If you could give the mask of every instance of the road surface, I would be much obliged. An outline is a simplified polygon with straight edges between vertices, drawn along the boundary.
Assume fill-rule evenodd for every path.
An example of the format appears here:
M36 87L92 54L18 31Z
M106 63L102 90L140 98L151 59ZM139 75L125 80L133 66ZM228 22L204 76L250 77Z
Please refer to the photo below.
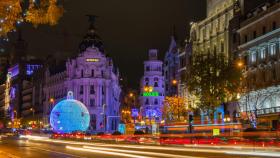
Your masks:
M190 147L159 146L145 145L138 145L116 144L96 143L92 143L78 142L57 140L45 139L22 139L14 137L13 138L9 137L10 138L3 138L0 141L0 158L156 158L160 157L165 158L237 158L242 157L259 158L267 156L274 157L280 157L279 153L273 153L269 152L248 150L236 149L216 149L214 148L210 149Z

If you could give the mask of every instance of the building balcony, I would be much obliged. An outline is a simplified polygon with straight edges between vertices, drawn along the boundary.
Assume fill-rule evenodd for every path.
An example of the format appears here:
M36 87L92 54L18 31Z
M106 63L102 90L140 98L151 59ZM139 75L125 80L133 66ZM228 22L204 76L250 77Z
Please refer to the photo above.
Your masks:
M27 103L23 103L22 106L23 109L30 109L32 107L31 102L25 102Z
M259 115L263 115L270 114L280 113L280 107L271 107L273 108L269 108L261 109L257 110L257 114Z

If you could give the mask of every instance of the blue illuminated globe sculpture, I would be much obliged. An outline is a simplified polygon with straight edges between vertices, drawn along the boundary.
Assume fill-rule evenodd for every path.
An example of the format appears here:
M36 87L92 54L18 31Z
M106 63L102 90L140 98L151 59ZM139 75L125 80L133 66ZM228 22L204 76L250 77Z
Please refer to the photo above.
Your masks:
M89 126L90 120L90 115L85 105L81 102L77 100L73 99L73 92L68 92L68 94L67 99L61 101L57 104L55 106L51 112L50 117L50 123L54 131L60 133L71 133L77 131L81 131L83 132L87 130Z

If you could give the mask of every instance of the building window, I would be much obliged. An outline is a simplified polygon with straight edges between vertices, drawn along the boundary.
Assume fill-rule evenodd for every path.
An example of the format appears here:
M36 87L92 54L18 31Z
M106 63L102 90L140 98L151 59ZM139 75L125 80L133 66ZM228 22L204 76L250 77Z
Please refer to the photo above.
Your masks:
M266 53L265 55L266 51L265 53L265 48L261 48L260 51L260 57L261 59L265 59L266 57Z
M266 28L265 26L262 28L263 36L266 32Z
M233 43L236 43L237 41L237 34L235 32L233 35Z
M251 55L250 60L251 58L251 63L255 63L256 61L256 52L252 52Z
M154 82L154 87L158 87L158 82Z
M155 98L154 103L156 105L158 105L158 100L159 99Z
M80 94L83 94L84 90L84 89L83 85L80 85Z
M276 44L271 44L270 47L270 54L271 56L275 56L276 54Z
M103 85L102 87L102 95L106 94L105 93L105 89Z
M91 85L90 88L90 94L95 94L95 90L94 85Z
M248 42L248 36L246 34L244 37L244 43Z
M158 81L159 80L156 76L154 79L154 81Z
M146 71L150 71L150 67L148 66L146 66Z
M216 45L214 45L214 49L213 50L214 54L216 54Z
M255 39L257 36L257 32L255 30L253 33L253 38Z
M224 43L225 42L221 41L221 53L225 52L224 51Z
M93 98L91 99L90 100L90 106L93 107L95 106L95 99Z
M146 99L145 104L146 105L150 104L149 103L149 99Z
M91 77L94 77L94 70L91 70Z
M91 120L90 118L92 130L96 130L96 120L97 122L96 115L94 114L89 115L91 116Z
M148 82L149 82L149 78L145 78L145 81Z
M81 77L82 79L84 75L84 71L82 70L81 70Z
M102 79L104 76L104 71L102 69L101 74Z
M274 21L273 20L272 26L272 30L275 30L277 27L277 23Z

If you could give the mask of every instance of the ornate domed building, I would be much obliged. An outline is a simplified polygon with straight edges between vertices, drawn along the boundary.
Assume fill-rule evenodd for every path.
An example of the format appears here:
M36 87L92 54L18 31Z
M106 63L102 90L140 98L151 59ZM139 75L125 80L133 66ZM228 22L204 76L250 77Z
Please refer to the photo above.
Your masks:
M89 111L90 117L90 124L89 128L93 133L100 132L113 132L117 130L120 119L119 114L119 109L120 103L119 99L121 91L119 83L119 74L118 70L114 65L112 59L108 57L105 53L101 39L98 35L94 26L95 16L90 16L90 26L86 35L80 44L79 49L79 54L74 58L68 59L66 63L59 67L65 67L63 71L58 71L58 66L49 69L46 73L46 85L43 91L46 95L45 107L44 112L47 118L54 104L51 100L56 102L63 99L67 91L72 91L76 100L78 100L84 104Z

